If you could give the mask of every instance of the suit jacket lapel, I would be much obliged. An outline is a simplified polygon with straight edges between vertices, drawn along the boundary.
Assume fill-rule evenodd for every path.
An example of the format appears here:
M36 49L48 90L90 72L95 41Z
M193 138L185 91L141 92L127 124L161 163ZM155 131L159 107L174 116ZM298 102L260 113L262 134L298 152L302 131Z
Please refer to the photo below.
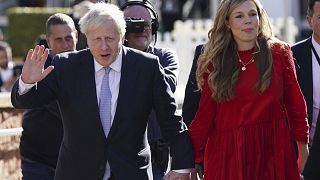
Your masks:
M132 96L132 90L135 83L136 73L135 62L133 59L134 58L130 53L126 47L123 47L122 50L123 55L122 56L121 79L120 77L120 81L119 92L117 103L116 111L112 124L107 140L107 144L110 141L115 134L122 120L121 115L127 113L128 109L126 109L122 108L124 103L126 103L126 100L130 100L130 96Z
M312 122L313 100L313 85L312 66L312 52L311 48L312 38L310 37L306 42L304 48L301 48L300 59L300 65L299 63L301 70L301 82L305 92L304 94L308 109L308 121L310 126Z
M97 130L101 138L102 137L105 141L105 137L99 113L99 105L98 107L96 88L95 78L94 59L92 55L88 49L88 54L87 52L85 56L83 56L81 66L79 69L83 75L81 78L79 76L79 80L83 82L83 83L82 87L86 87L88 88L81 88L77 90L82 91L84 91L85 96L86 100L82 102L84 102L88 103L88 107L91 107L91 109L87 111L93 115L92 123L96 123Z

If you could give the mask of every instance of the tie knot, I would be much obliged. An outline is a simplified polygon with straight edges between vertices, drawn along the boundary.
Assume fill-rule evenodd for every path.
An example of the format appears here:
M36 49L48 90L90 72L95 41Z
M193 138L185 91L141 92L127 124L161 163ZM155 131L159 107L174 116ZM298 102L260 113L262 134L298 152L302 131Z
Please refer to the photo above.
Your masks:
M105 71L105 74L109 74L109 73L111 69L109 66L108 67L104 67Z

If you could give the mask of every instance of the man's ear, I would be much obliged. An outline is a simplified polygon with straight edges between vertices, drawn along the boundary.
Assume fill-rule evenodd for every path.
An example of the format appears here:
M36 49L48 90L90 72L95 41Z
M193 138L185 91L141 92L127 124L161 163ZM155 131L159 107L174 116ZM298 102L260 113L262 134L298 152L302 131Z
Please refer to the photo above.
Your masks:
M77 44L79 39L78 36L78 32L79 31L75 30L75 33L76 37L75 35L76 39L76 44Z
M307 15L306 18L306 19L308 23L310 28L312 28L313 27L312 22L312 16Z
M51 45L48 35L46 33L45 37L47 44L50 49Z
M122 36L121 39L121 44L124 44L125 40L125 36Z

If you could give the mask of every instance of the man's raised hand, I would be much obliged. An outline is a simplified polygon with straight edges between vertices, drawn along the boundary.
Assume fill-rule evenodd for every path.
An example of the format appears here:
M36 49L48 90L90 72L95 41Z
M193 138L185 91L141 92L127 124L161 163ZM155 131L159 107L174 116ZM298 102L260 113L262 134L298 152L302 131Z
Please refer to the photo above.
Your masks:
M43 79L55 68L52 66L50 66L45 69L44 70L44 65L47 59L49 50L47 49L43 46L36 45L34 49L30 49L28 52L22 71L21 79L24 83L28 84L32 84L42 80Z

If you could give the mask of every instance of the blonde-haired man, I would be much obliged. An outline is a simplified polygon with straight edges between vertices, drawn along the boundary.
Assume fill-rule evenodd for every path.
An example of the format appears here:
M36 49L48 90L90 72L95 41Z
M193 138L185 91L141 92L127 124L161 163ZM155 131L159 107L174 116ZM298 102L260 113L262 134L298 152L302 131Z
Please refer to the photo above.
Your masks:
M147 140L146 132L147 120L152 108L154 108L158 116L158 120L165 138L170 143L172 159L172 170L182 170L192 168L194 163L192 147L186 127L182 120L181 116L176 113L177 108L172 91L166 82L164 73L156 56L122 46L126 27L123 15L119 8L110 4L96 3L79 22L81 30L87 37L89 48L81 51L62 54L46 69L41 68L48 52L42 47L36 46L34 50L29 50L20 80L16 83L12 92L12 103L17 108L28 108L44 104L53 100L57 100L60 108L64 127L64 132L55 179L84 179L104 180L113 179L121 180L134 179L152 179L152 174L150 150ZM170 171L167 178L184 180L190 178L190 173L181 173L181 171Z

